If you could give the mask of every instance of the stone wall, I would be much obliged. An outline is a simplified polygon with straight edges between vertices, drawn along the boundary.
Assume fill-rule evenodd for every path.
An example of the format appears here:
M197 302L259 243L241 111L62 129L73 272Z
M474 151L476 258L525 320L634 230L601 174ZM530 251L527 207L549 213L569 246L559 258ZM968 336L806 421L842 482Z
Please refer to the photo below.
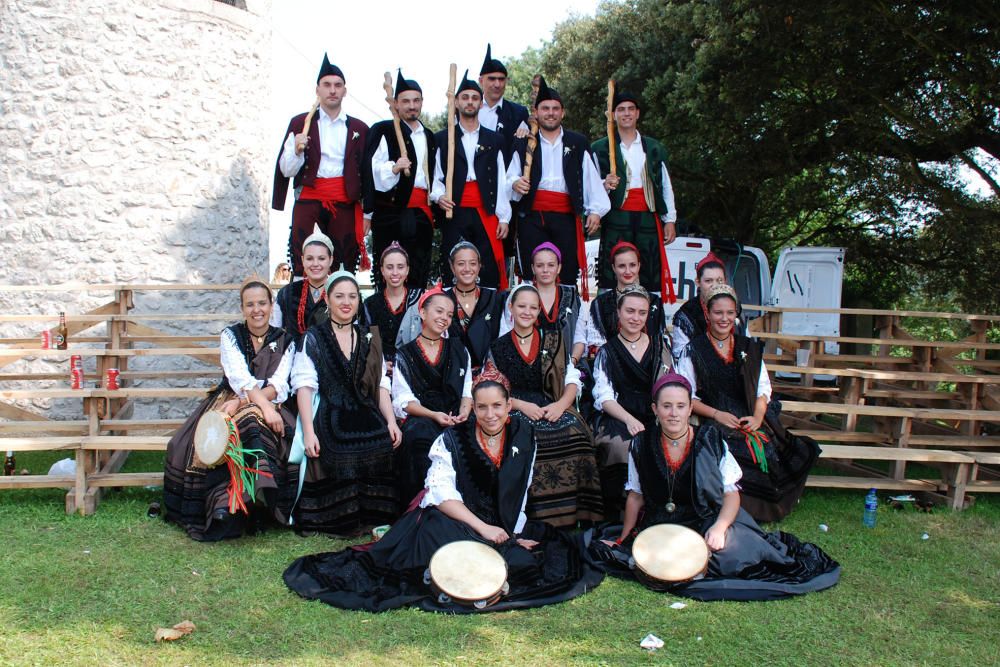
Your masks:
M237 283L250 272L267 272L267 226L273 146L263 137L269 102L270 0L249 1L246 10L209 0L0 0L0 254L0 284L107 283ZM10 313L80 313L107 301L109 294L68 290L52 293L0 293L0 311ZM232 293L137 293L134 312L237 312L237 300ZM179 332L217 333L223 323L200 325L164 322L151 325ZM3 337L36 336L40 324L0 323ZM39 361L31 368L66 367Z

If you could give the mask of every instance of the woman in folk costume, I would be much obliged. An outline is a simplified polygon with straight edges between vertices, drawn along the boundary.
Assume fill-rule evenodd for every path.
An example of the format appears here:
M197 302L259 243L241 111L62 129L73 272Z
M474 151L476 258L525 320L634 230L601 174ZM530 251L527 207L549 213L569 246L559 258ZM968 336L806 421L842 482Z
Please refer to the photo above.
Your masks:
M462 606L436 596L424 576L433 555L440 547L458 541L470 540L494 546L506 563L509 592L485 612L541 606L578 597L601 582L603 575L583 558L576 540L544 523L529 520L525 513L536 450L532 425L511 412L511 390L504 376L487 363L473 389L474 417L445 430L432 444L425 492L416 507L403 516L381 539L373 544L299 558L284 573L286 585L304 598L320 600L335 607L379 612L411 605L429 611L467 613L479 610L474 606Z
M691 387L683 376L671 373L659 379L652 393L656 424L637 435L631 444L628 460L627 503L623 525L605 527L585 537L594 562L609 572L624 577L634 576L628 565L635 536L644 529L660 524L682 525L704 536L710 554L706 576L665 588L669 593L704 600L764 600L777 599L829 588L838 582L841 567L817 546L800 540L785 532L765 533L740 505L741 469L730 452L722 429L712 420L695 427L688 425L692 407Z
M624 487L628 449L634 436L652 426L654 419L649 398L652 388L656 381L670 370L672 361L669 350L663 338L645 333L653 299L639 284L630 284L617 293L618 309L616 319L618 330L600 349L594 363L594 418L592 422L600 472L606 519L613 521L618 520L625 503Z
M392 397L394 413L402 422L402 445L397 451L396 461L401 500L406 504L423 488L429 462L428 454L431 444L445 428L465 422L472 408L472 376L470 358L460 338L445 335L452 321L455 308L454 302L438 285L424 293L417 305L423 324L420 336L397 350L396 364L392 379Z
M544 242L534 249L531 256L533 279L525 282L534 286L538 292L541 300L541 305L536 326L543 332L560 330L567 345L571 348L574 360L578 361L584 347L587 326L585 314L582 318L582 301L575 285L562 285L557 282L561 271L562 254L558 247L550 242ZM513 327L510 311L506 309L500 329L500 335L507 334Z
M365 299L362 314L363 322L369 326L378 326L383 342L383 354L386 360L389 373L391 376L396 353L396 338L407 310L416 304L424 290L420 288L408 288L406 282L410 271L409 256L405 249L394 240L381 254L379 268L384 288Z
M802 494L809 471L821 451L813 439L791 435L780 422L780 402L771 400L771 385L762 356L762 344L734 332L739 306L735 291L728 284L717 284L708 291L705 301L708 319L708 331L691 339L677 362L677 371L687 379L693 391L693 412L701 418L716 421L743 471L743 506L757 521L778 521L790 512Z
M334 248L332 241L317 228L307 239L303 243L301 259L303 266L304 278L292 281L281 288L275 300L275 306L272 310L270 322L272 326L286 329L297 345L309 327L327 321L328 311L325 294L325 284L330 273L333 260Z
M354 535L365 532L373 526L389 523L398 516L398 501L393 472L393 449L401 443L401 435L392 412L390 387L381 350L381 338L377 327L366 327L356 322L360 301L360 290L354 274L339 270L328 278L326 289L330 312L329 322L312 327L307 331L293 364L291 381L298 400L299 418L296 440L301 442L307 460L293 517L294 525L302 532L317 531L339 535Z
M588 323L586 335L587 348L586 355L593 356L609 340L615 337L618 327L618 315L619 297L627 287L639 284L641 261L639 252L636 246L626 241L620 241L612 249L609 256L615 279L615 288L604 291L590 302ZM650 298L649 312L644 332L660 340L665 337L665 324L661 299L654 293L648 293Z
M479 276L482 265L479 249L467 241L460 241L449 251L449 262L454 278L454 286L444 290L452 298L456 306L455 315L447 336L459 338L470 355L474 375L478 373L488 354L491 343L497 339L503 314L506 292L479 285ZM397 337L397 347L417 338L423 326L417 308L411 307L404 318Z
M690 340L705 333L708 328L708 320L706 303L707 295L716 285L727 284L725 265L717 256L710 252L696 264L696 276L697 298L688 299L675 313L673 319L672 346L672 354L675 360L679 358ZM741 329L737 319L737 332ZM741 314L738 308L737 317Z
M601 494L592 436L583 419L573 407L580 385L579 372L570 362L561 330L542 332L536 327L541 301L535 287L523 283L512 289L508 301L514 328L495 341L490 347L490 360L511 382L513 410L534 428L538 447L534 479L528 503L528 516L558 527L574 527L580 522L598 521L602 516Z
M293 487L288 481L298 476L297 466L287 466L294 421L290 413L281 406L288 394L294 347L290 334L268 324L272 308L272 293L265 282L252 277L240 287L240 300L244 321L227 327L221 333L220 352L224 378L172 437L167 448L164 485L165 518L182 526L191 538L201 541L214 541L239 536L272 520L280 524L287 523L293 499ZM194 446L195 432L200 418L211 409L225 413L235 428L230 432L229 454L219 465L209 466L196 455Z

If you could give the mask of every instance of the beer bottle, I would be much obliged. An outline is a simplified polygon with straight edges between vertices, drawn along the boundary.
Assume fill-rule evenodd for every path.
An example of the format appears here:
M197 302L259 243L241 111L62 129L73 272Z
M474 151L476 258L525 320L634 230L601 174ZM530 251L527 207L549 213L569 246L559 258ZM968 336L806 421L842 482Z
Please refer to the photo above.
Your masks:
M59 325L55 337L56 349L66 350L68 346L68 328L67 328L65 312L60 312L59 321Z

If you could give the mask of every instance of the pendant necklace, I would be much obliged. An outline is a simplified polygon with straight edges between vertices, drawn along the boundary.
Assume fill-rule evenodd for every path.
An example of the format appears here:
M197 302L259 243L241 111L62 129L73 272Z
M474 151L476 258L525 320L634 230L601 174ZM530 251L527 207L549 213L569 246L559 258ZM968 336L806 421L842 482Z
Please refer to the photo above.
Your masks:
M710 331L709 334L716 343L718 349L723 350L726 343L730 340L731 334L725 338L721 339L716 338Z
M465 291L455 286L454 291L461 295L465 296L470 295L476 294L480 288L476 287L469 291ZM464 312L471 315L471 302L467 303L461 303Z
M675 470L670 458L667 454L667 448L662 446L668 441L671 448L675 449L681 445L680 438L674 438L661 430L661 446L663 450L664 457L668 466L668 501L663 508L668 512L672 513L677 509L676 505L673 501L673 491L676 474L682 464L685 457L690 440L691 428L689 427L685 435L684 446L684 454L682 454L681 462Z
M621 339L629 344L630 349L634 350L637 349L637 344L642 338L642 333L640 332L639 336L635 340L631 340L627 338L619 331L618 335Z
M255 332L250 331L249 326L246 328L251 335L256 341L258 345L262 345L266 337L270 330L270 324L263 334L259 335L254 333Z

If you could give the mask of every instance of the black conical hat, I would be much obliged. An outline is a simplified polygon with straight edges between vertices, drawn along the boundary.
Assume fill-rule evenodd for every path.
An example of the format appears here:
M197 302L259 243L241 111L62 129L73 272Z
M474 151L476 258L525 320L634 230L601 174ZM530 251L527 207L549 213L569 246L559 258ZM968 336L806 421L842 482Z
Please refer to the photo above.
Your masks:
M543 102L552 100L562 102L561 97L558 92L558 91L548 86L543 76L539 75L539 89L534 104L536 107Z
M324 53L324 57L322 65L317 78L317 85L323 77L331 75L339 76L346 84L346 79L341 69L331 63L326 53Z
M416 81L411 79L404 79L401 73L401 69L397 69L397 77L394 97L398 98L401 93L409 91L415 91L422 94L422 89Z
M480 72L480 76L493 73L501 73L506 77L508 73L506 67L498 60L492 58L491 53L491 45L488 44L483 64Z
M482 95L483 91L477 82L468 78L468 69L466 69L462 80L455 93L457 95L466 90L473 90Z

